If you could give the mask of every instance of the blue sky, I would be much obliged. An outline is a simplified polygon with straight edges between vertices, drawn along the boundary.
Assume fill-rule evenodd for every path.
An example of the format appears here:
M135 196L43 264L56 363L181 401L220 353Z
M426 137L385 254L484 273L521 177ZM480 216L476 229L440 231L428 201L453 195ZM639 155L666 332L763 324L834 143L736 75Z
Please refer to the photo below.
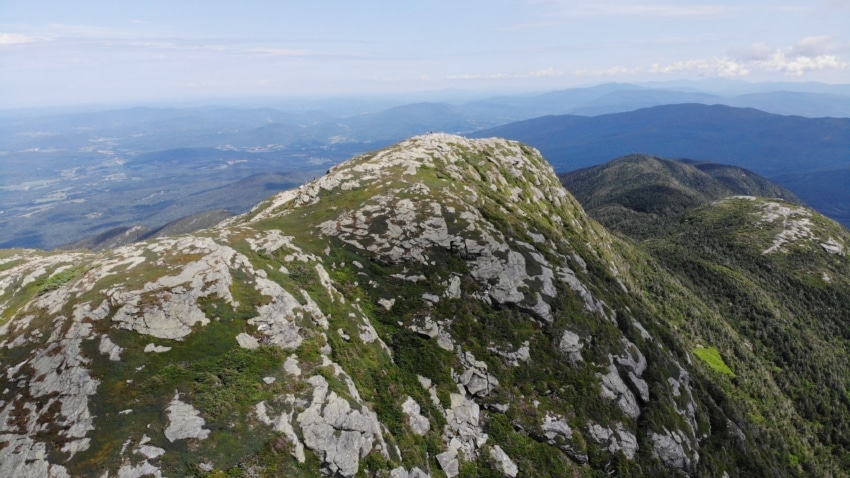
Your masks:
M630 82L723 77L751 81L816 81L850 84L850 0L773 1L607 0L581 1L564 0L292 1L186 1L0 0L0 108L119 102L136 102L272 96L331 96L429 91L451 88L484 92L542 91L614 81Z

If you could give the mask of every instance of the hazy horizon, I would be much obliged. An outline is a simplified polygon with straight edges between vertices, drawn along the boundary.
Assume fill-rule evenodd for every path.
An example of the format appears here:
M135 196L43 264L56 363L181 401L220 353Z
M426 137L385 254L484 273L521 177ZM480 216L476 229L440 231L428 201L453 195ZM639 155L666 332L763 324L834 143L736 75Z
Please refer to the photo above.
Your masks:
M639 82L718 78L764 81L809 81L850 84L850 2L843 0L776 4L760 0L692 2L612 0L592 3L564 0L516 0L449 2L321 2L301 3L257 1L246 4L201 1L124 3L90 0L76 2L37 0L29 2L0 2L0 109L97 104L161 102L272 97L410 95L449 90L497 93L541 92L609 82Z

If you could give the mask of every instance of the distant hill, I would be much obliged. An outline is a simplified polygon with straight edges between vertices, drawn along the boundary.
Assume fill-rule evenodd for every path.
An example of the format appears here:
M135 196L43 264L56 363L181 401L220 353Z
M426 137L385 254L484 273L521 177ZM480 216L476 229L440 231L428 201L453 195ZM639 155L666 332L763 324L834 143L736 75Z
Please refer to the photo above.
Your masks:
M582 204L586 211L606 227L626 234L638 240L655 235L677 216L694 208L725 197L742 195L778 198L797 203L801 202L792 192L752 172L742 168L723 164L664 159L648 155L630 155L604 164L559 175L562 183Z
M776 115L749 108L737 108L719 105L681 104L653 107L630 112L590 117L569 115L540 117L477 132L472 137L500 136L523 141L539 149L558 171L564 172L597 165L628 154L644 153L667 157L684 157L739 166L775 180L793 191L807 191L804 200L828 216L832 212L827 206L833 198L846 194L847 186L809 175L818 171L829 177L829 171L846 169L850 160L850 118L811 118ZM840 219L844 216L830 216Z
M810 118L776 115L749 108L737 108L719 105L677 104L642 109L630 112L591 117L570 115L548 116L509 124L474 133L472 137L505 137L529 143L539 149L558 171L567 171L599 164L631 153L647 153L670 157L686 157L704 161L713 161L741 166L767 176L787 173L846 167L850 148L850 118Z
M571 110L571 114L586 116L592 116L629 111L660 105L690 103L709 104L723 104L726 99L717 95L693 91L658 90L652 89L634 89L632 90L619 90L583 104Z
M586 116L593 116L632 111L637 109L664 105L690 103L755 108L769 113L813 117L850 117L850 90L844 85L807 85L782 83L768 87L756 84L733 84L717 88L705 88L709 85L691 82L682 84L674 83L650 83L646 84L608 83L590 87L566 89L535 95L500 96L468 102L456 108L459 112L476 117L487 115L493 118L502 118L513 121L548 115L572 114Z
M810 117L850 117L850 97L836 94L801 92L781 91L754 93L735 97L720 103L738 107L749 107L777 114L805 116Z

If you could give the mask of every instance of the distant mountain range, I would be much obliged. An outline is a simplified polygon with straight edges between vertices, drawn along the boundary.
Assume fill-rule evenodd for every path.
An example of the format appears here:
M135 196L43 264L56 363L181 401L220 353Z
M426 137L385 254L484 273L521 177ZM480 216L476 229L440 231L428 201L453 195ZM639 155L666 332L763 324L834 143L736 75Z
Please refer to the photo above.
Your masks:
M565 172L600 164L628 154L645 153L662 156L725 163L746 168L771 179L794 191L802 200L828 215L849 225L846 211L850 210L850 189L845 182L828 180L834 176L846 177L850 168L850 118L810 118L776 115L749 108L736 108L719 105L682 104L660 106L622 113L591 117L568 115L543 117L509 124L474 133L473 137L499 136L522 141L539 149L558 171Z
M203 193L269 171L308 174L290 185L313 177L309 172L326 168L351 156L390 145L409 136L435 131L474 135L500 135L525 141L540 148L561 172L591 166L634 152L736 164L773 178L798 192L802 199L830 216L850 225L850 190L834 179L848 176L846 117L850 117L850 86L813 83L754 84L736 81L640 84L614 83L535 94L486 97L460 92L419 96L415 101L385 98L266 101L259 105L202 106L178 108L135 107L108 111L0 111L0 246L51 248L114 229L143 224L151 228L210 209L243 210L244 204L205 201ZM739 107L755 107L767 112L800 115L792 118Z

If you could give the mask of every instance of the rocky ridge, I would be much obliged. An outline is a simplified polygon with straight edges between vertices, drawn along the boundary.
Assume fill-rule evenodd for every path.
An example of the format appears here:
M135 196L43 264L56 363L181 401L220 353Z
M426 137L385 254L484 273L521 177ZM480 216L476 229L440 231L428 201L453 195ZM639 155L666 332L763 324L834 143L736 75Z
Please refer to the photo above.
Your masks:
M617 472L630 476L737 475L734 462L748 455L750 423L694 393L692 377L713 377L710 370L692 365L687 351L699 338L693 330L671 335L669 325L694 304L664 304L656 295L692 298L675 279L662 277L649 287L650 262L588 218L536 150L512 141L432 134L345 161L314 182L274 196L246 214L192 235L158 239L98 253L13 250L0 252L0 357L8 365L0 389L0 476L170 476L227 472L253 476L470 476L474 471L499 476L557 476ZM719 421L742 434L740 447L731 450L715 445Z

